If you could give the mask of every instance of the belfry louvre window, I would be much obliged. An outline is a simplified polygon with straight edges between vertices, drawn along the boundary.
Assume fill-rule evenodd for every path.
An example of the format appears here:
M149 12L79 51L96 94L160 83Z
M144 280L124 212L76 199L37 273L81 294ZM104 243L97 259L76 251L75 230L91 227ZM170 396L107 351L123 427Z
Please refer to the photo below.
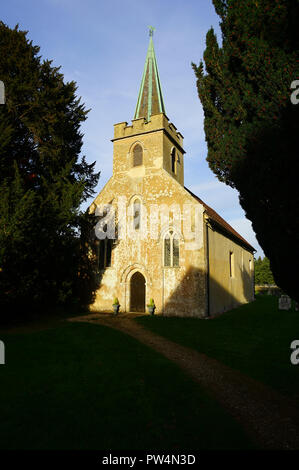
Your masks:
M179 239L177 235L171 231L167 233L164 239L164 266L167 267L178 267L179 265Z
M98 268L101 270L111 266L112 245L113 240L106 238L106 239L98 241Z
M139 166L143 164L143 151L141 145L138 144L134 146L133 153L133 166Z

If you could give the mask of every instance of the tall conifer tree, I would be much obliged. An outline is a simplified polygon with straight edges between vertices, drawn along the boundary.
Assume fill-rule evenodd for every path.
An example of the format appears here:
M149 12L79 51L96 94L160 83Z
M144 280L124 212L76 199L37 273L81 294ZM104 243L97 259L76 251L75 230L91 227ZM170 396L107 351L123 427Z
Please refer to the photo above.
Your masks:
M41 305L64 304L74 296L74 285L78 286L77 278L83 253L79 248L86 245L79 240L80 225L86 222L87 216L80 212L80 204L93 194L99 175L94 172L94 164L89 164L80 155L83 136L79 127L86 119L88 112L77 97L75 82L64 82L64 76L47 60L41 61L38 47L28 40L25 32L8 27L0 21L0 78L5 83L6 103L0 106L0 296L1 311L6 316L5 309L13 306L30 309Z
M207 162L219 179L239 191L240 203L252 224L258 240L270 262L276 283L292 297L298 300L299 292L297 278L294 273L299 261L298 240L299 229L298 216L298 162L299 104L293 104L290 99L292 81L299 79L298 42L299 9L297 0L212 0L216 10L221 19L222 43L220 48L212 28L207 34L204 62L193 66L197 79L198 94L203 106L205 118L204 125L208 149Z

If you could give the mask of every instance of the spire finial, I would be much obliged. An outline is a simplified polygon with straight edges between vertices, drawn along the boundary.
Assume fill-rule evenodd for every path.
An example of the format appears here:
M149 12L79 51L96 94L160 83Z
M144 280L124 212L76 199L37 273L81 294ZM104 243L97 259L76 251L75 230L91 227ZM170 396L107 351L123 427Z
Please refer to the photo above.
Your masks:
M152 37L155 30L156 29L152 26L147 27L149 28L149 36Z

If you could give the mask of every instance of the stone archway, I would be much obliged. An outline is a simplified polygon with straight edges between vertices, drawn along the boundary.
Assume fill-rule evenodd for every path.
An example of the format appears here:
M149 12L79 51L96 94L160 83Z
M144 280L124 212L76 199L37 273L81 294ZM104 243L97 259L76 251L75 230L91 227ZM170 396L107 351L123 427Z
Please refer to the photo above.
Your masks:
M145 312L145 287L146 281L144 276L137 270L131 277L130 282L130 312Z

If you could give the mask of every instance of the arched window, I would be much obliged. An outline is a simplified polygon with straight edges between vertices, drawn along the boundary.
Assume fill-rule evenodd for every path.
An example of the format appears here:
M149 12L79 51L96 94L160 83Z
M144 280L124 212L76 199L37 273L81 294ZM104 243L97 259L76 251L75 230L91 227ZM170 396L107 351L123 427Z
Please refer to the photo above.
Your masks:
M164 266L167 267L178 267L179 265L179 239L176 233L175 233L171 230L165 235L164 242Z
M133 149L133 166L139 166L143 164L143 152L142 148L140 144L136 144Z
M99 240L98 243L98 268L101 270L111 266L112 242L114 241L111 239L105 238L107 239Z
M134 203L133 204L133 227L135 230L139 230L140 228L141 207L141 203L140 199L135 199Z
M175 173L176 167L176 163L175 161L176 157L175 152L175 148L173 148L171 152L171 168L173 173Z

